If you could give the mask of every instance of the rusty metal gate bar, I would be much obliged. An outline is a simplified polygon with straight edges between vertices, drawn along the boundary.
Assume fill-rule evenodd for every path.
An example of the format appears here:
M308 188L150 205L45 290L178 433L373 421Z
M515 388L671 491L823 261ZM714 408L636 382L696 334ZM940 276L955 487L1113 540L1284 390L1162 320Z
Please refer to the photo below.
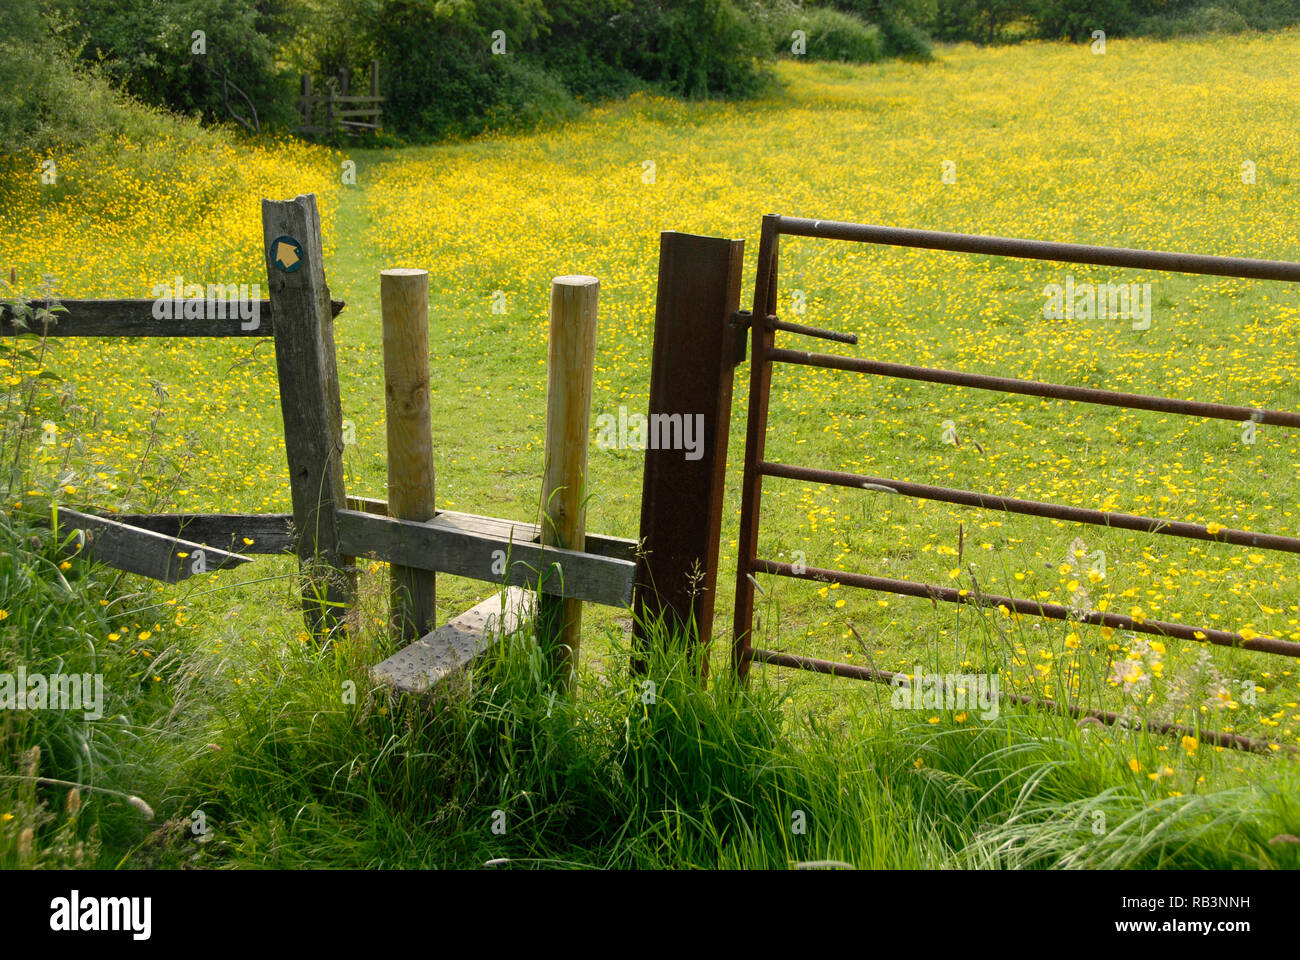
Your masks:
M1300 281L1300 263L1165 252L950 233L768 215L763 218L752 312L748 316L751 342L750 388L738 550L732 664L742 678L754 661L877 682L893 683L897 674L854 665L754 648L751 641L754 610L755 572L832 583L952 603L1004 608L1018 613L1300 658L1300 644L1273 637L1244 637L1238 633L1094 611L1084 613L1067 607L921 583L813 567L796 572L790 564L759 558L757 550L763 476L797 479L1008 512L1300 554L1300 538L1193 524L771 462L764 458L772 364L779 362L1049 398L1200 417L1300 427L1300 413L1158 397L775 348L776 330L853 344L855 336L782 321L776 315L779 236L789 235L1011 257L1255 279ZM1275 747L1267 741L1212 731L1197 731L1175 724L1152 724L1150 730L1178 735L1191 734L1216 745L1263 751ZM1008 700L1111 724L1121 719L1118 715L1016 694Z

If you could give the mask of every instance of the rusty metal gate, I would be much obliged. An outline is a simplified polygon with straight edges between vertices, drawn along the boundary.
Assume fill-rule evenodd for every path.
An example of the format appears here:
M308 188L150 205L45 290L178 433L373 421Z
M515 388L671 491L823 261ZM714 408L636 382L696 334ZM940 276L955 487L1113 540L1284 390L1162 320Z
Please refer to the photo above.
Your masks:
M778 330L854 345L856 336L783 321L776 316L779 238L783 235L1051 261L1266 280L1300 281L1300 263L1165 252L939 232L770 215L763 217L752 313L739 316L749 324L751 344L750 386L737 563L732 665L744 677L752 661L889 684L899 675L862 666L755 648L751 641L757 572L948 602L1006 609L1022 614L1300 658L1300 643L1264 636L1245 637L1237 633L1093 610L1083 613L1066 606L837 570L792 565L759 557L758 538L763 478L772 477L863 489L884 488L905 496L998 511L1300 554L1300 538L1166 520L774 462L764 459L772 364L785 363L1046 398L1241 422L1300 428L1300 413L1193 401L923 367L775 347ZM1148 725L1157 732L1195 736L1214 745L1268 750L1267 741L1164 723ZM1010 694L1011 701L1113 724L1120 715Z

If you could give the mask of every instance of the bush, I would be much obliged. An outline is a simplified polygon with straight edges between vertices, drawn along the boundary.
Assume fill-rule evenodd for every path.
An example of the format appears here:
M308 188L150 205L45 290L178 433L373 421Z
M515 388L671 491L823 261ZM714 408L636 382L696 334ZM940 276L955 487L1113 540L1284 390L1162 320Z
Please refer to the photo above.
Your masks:
M577 103L566 87L557 77L526 61L504 59L498 64L494 64L498 85L497 101L485 117L487 126L498 129L515 128L529 128L575 116L579 109Z
M691 97L750 95L758 91L766 79L759 67L759 59L768 55L766 35L758 22L742 13L731 0L659 0L636 7L647 43L640 58L631 51L630 62L634 73L674 94Z
M1212 4L1197 5L1197 0L939 0L931 18L911 16L913 22L926 25L935 37L949 41L969 40L982 43L993 43L1028 34L1047 39L1087 40L1095 29L1104 30L1108 36L1143 35L1166 37L1190 33L1233 33L1248 29L1276 29L1300 23L1300 0L1225 0Z
M85 61L99 65L122 89L145 102L184 113L198 113L209 121L236 122L251 128L266 124L279 127L293 122L295 91L292 78L276 70L275 51L287 25L244 0L170 0L165 5L148 0L45 0L61 33Z
M539 15L533 4L507 4L488 11L467 4L449 8L413 0L394 0L383 5L369 24L369 44L381 62L386 122L401 134L416 137L470 136L486 129L490 115L499 120L507 114L510 97L526 101L529 93L508 90L512 81L536 88L537 76L511 71L505 65L537 32ZM493 30L505 31L506 54L499 56L492 54ZM484 21L475 20L475 13L482 14Z
M1035 0L1031 13L1038 25L1038 36L1048 39L1067 39L1078 41L1089 39L1094 30L1103 30L1108 37L1131 33L1137 22L1137 18L1128 0Z
M1248 29L1248 25L1244 17L1236 11L1217 6L1208 6L1195 9L1191 18L1193 29L1197 32L1205 33L1209 32L1218 33L1238 33Z
M832 6L855 15L861 20L878 26L886 55L923 61L932 59L932 48L928 35L918 24L934 21L937 0L833 0Z
M924 29L904 15L888 16L880 22L880 29L886 49L891 55L910 60L928 61L934 58L930 39Z
M761 88L766 78L759 59L769 55L767 39L760 23L742 13L732 0L663 0L639 4L628 0L566 0L543 7L537 0L468 0L453 7L419 0L389 0L359 26L368 39L360 49L381 61L386 118L399 133L414 138L473 135L489 128L526 126L572 115L578 97L589 99L622 94L646 85L687 97L750 94ZM493 54L493 32L505 32L505 54Z
M0 152L24 153L55 142L82 145L122 125L123 117L130 109L98 76L78 74L72 59L50 33L35 7L20 6L12 11L11 32L0 35Z
M861 63L874 63L884 58L883 42L878 28L864 23L854 15L830 8L814 8L801 17L787 20L778 36L778 51L789 52L791 32L796 29L805 30L807 37L806 58L817 61L839 61Z
M647 42L644 19L636 14L632 0L560 0L547 4L548 21L540 27L546 50L544 67L576 97L592 100L626 94L649 84L632 70L639 53L636 47Z
M931 34L939 39L950 41L972 40L983 43L992 44L1005 39L1008 27L1022 19L1026 12L1026 0L939 0L933 20L928 24Z

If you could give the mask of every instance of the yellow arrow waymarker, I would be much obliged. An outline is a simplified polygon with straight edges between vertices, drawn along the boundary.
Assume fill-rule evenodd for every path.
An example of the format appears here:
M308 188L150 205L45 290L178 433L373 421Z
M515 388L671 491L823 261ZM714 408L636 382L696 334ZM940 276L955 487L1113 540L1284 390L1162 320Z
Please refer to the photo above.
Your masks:
M277 251L276 258L284 268L292 267L299 259L294 247L282 241L277 244Z

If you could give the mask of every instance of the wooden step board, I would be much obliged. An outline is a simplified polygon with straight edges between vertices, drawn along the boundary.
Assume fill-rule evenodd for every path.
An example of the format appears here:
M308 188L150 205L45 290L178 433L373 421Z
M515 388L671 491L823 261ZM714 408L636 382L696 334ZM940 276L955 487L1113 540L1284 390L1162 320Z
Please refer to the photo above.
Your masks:
M522 622L534 616L535 593L519 587L508 587L504 592L492 596L407 646L371 669L372 678L400 693L427 694L440 682L463 669L492 644L516 631Z

